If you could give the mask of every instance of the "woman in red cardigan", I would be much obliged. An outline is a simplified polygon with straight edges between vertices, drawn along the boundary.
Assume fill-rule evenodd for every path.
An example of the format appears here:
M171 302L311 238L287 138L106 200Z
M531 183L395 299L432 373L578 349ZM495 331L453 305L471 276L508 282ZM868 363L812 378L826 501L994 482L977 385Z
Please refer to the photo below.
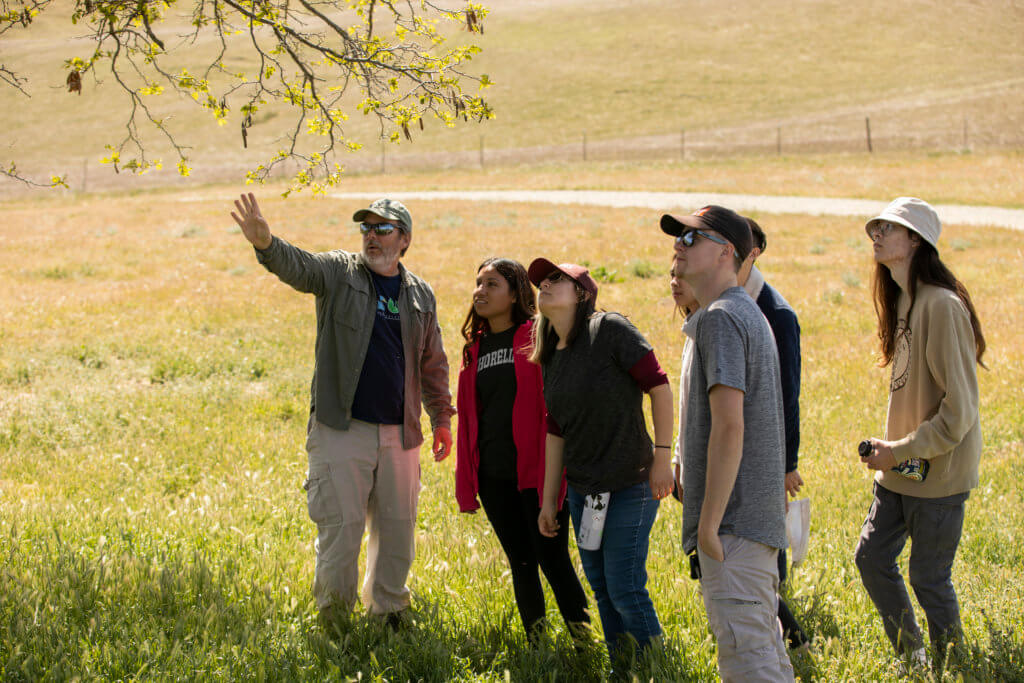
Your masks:
M517 605L526 634L533 640L542 629L546 605L537 567L545 573L562 616L574 637L587 637L589 622L586 596L569 557L568 546L568 509L565 503L565 482L563 477L559 499L560 534L553 538L541 536L536 522L540 507L540 490L543 486L546 416L540 367L528 361L535 296L526 271L520 263L506 258L489 258L479 266L472 304L461 331L466 340L457 394L458 419L456 481L456 497L462 512L475 512L481 503L509 561Z

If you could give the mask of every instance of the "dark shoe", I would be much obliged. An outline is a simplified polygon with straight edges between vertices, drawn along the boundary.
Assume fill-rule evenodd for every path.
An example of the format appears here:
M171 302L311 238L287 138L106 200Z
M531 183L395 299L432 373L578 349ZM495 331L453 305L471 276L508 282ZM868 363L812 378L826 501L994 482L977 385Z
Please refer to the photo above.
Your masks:
M392 631L396 633L409 626L409 622L407 616L407 610L399 610L401 611L391 612L384 615L385 623Z
M337 605L330 605L320 610L318 617L320 627L329 638L338 639L348 630L350 618L349 612L345 610Z
M547 625L547 620L543 617L524 627L529 645L533 648L537 648L548 634Z
M595 644L594 634L589 621L583 621L579 622L567 622L568 630L573 643L574 648L578 653L585 651Z

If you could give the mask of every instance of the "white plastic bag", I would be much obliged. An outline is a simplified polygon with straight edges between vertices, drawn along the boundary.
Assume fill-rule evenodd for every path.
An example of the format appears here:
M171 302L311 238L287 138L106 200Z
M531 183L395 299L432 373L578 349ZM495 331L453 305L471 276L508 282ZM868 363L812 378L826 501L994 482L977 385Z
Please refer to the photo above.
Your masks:
M810 498L804 498L790 501L786 515L786 526L791 552L791 561L793 566L798 566L806 557L809 539L810 515Z

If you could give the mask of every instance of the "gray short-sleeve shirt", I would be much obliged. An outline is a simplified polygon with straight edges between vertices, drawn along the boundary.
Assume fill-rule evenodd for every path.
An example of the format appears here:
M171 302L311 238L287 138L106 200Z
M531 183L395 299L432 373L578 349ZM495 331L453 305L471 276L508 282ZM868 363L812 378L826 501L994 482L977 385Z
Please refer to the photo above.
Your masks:
M786 547L784 468L784 421L778 355L770 327L756 304L740 286L726 290L683 329L694 341L686 425L681 427L685 437L683 546L687 554L696 547L699 517L704 498L711 422L709 391L719 384L743 391L743 453L735 483L718 533L739 536L781 549Z

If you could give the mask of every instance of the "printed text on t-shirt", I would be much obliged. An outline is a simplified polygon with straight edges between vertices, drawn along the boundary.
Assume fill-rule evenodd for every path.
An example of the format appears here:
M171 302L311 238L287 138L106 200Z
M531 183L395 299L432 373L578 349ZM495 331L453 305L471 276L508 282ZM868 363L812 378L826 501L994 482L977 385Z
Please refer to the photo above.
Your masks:
M479 356L477 372L499 365L510 364L514 362L512 348L504 348Z

